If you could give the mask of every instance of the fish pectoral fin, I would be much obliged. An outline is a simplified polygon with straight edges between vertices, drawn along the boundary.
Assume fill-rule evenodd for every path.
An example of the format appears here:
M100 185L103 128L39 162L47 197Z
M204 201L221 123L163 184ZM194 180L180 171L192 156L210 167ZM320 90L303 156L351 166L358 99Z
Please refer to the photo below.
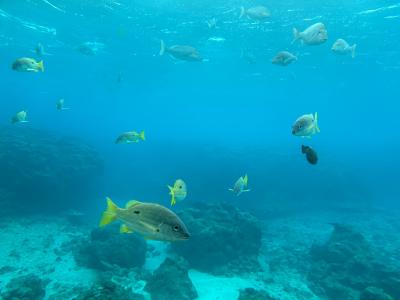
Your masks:
M123 224L120 226L120 233L133 233L133 230L128 227L127 225Z

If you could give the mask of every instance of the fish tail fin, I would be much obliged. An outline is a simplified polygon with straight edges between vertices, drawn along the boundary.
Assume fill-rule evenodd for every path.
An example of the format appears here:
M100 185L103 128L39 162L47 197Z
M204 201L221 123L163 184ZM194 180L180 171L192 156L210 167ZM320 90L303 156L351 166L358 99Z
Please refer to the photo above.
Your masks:
M159 54L160 56L164 55L166 48L165 42L162 40L160 42L160 50Z
M40 71L43 72L44 72L44 66L43 61L39 61L41 62L37 62L39 63L37 64Z
M246 13L246 11L244 7L242 6L240 9L240 16L239 17L240 19L244 17Z
M351 48L351 54L352 58L355 58L355 53L357 45L358 44L354 44Z
M169 186L167 186L170 192L169 191L169 195L171 195L171 206L175 205L176 203L175 193L174 192L173 187L172 187L168 185Z
M247 187L248 183L248 175L246 174L243 178L245 186Z
M320 129L318 125L318 114L316 111L314 115L315 126L316 132L319 133L320 131Z
M140 135L140 139L144 141L145 141L145 131L143 131L145 130L141 131Z
M116 204L109 198L107 196L107 207L105 211L104 211L100 222L99 227L103 227L108 224L109 224L117 219L117 212L118 208Z
M304 154L306 151L306 146L302 145L301 148L302 153Z
M300 39L301 38L301 34L298 30L297 28L293 28L293 34L294 40L293 38L292 44L296 41Z

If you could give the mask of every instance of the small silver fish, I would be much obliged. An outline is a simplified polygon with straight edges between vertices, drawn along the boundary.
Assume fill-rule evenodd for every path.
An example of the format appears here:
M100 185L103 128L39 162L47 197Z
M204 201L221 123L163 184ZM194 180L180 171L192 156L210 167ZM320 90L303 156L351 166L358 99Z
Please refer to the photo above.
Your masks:
M174 57L174 58L186 61L196 62L197 61L198 62L203 60L197 49L191 46L183 45L176 45L169 47L168 48L162 39L161 41L161 45L159 54L161 56L167 53Z
M37 62L35 59L31 58L24 57L16 60L12 65L12 69L18 72L44 72L44 68L43 61Z
M239 18L246 16L251 19L259 21L262 21L271 16L271 14L269 10L264 6L255 6L248 9L246 9L243 7L241 7L240 17Z
M296 120L292 127L292 134L296 136L311 138L311 136L316 134L320 132L320 130L318 124L318 116L317 112L313 115L314 114L309 114L303 115Z
M228 190L231 191L238 196L244 192L249 192L250 190L251 189L247 189L248 183L248 178L247 173L245 176L241 176L235 183L233 188Z
M334 53L343 55L350 54L351 54L352 58L355 58L355 53L357 45L358 44L354 44L351 46L343 39L339 39L335 41L336 42L332 45L331 49Z
M18 123L27 123L28 121L26 120L27 116L27 111L23 110L14 115L11 119L11 123L13 124Z
M324 24L320 22L319 22L312 25L307 28L302 32L300 32L295 28L293 28L293 32L294 38L293 42L300 40L306 44L309 45L319 45L327 41L328 37L328 34L326 28Z
M272 60L272 64L284 66L286 66L292 63L293 62L297 61L297 57L291 53L287 51L280 51Z

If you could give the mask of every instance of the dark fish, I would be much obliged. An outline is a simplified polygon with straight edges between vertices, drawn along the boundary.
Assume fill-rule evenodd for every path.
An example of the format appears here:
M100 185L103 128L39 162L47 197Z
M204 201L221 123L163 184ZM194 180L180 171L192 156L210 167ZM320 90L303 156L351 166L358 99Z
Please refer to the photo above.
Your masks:
M309 163L314 165L317 164L318 160L318 156L315 150L314 151L311 147L302 145L302 149L301 147L302 153L306 155L306 158Z

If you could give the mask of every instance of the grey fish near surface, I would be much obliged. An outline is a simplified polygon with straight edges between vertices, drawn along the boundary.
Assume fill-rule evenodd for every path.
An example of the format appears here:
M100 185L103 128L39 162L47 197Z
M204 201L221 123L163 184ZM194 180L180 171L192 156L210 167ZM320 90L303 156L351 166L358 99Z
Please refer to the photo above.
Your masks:
M287 51L280 51L272 60L272 64L284 66L286 66L292 63L293 62L297 61L297 57L291 53Z
M203 60L200 54L197 49L191 46L185 45L176 45L169 47L167 47L165 43L162 39L161 41L160 52L159 51L160 56L164 55L166 53L170 54L172 56L177 59L194 62L199 62Z
M241 10L239 18L246 16L251 19L259 21L262 21L266 19L271 16L271 14L269 10L264 6L255 6L248 9L246 9L243 7L241 7Z
M162 241L177 241L189 239L190 235L185 225L179 217L173 212L167 208L161 205L153 203L145 203L133 200L128 202L125 208L120 208L115 205L110 198L107 198L107 208L102 216L99 226L103 227L112 222L118 220L122 222L120 229L120 233L130 233L135 232L141 235L146 239Z
M293 28L293 32L294 38L293 42L300 40L304 43L308 45L319 45L327 41L328 37L328 34L326 28L324 24L319 22L312 25L307 28L303 31L301 32L299 31L295 28Z
M317 164L318 160L318 156L315 150L308 146L306 146L302 145L301 148L302 153L306 155L306 158L309 163L313 165Z
M331 49L334 53L343 55L350 54L351 54L352 58L355 58L355 52L357 45L358 44L353 44L351 47L348 43L348 42L343 39L339 39L335 41L336 42L332 45Z

